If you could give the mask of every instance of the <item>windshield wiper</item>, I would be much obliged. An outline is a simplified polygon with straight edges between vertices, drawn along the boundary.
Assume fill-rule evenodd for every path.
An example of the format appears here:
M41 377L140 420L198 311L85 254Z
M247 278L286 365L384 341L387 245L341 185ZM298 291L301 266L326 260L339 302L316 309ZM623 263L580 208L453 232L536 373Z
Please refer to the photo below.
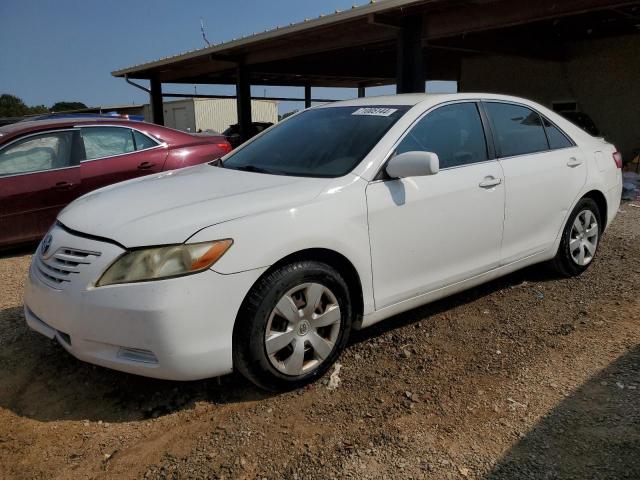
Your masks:
M259 167L252 165L243 165L245 166L229 167L224 167L227 168L231 168L237 170L250 172L254 173L273 174L282 174L282 172L278 172L277 170L272 170Z

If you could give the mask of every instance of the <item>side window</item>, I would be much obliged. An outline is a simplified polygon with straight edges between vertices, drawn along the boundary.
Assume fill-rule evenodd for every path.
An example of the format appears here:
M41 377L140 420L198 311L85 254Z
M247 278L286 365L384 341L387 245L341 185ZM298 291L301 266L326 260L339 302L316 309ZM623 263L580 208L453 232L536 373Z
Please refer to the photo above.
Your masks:
M487 102L486 107L494 128L494 134L497 138L502 157L521 155L549 150L548 143L541 119L538 113L526 107L517 105L493 102Z
M0 151L0 176L36 172L68 167L78 164L72 158L72 152L74 132L70 130L39 134L17 141Z
M102 158L118 155L135 151L135 145L131 129L120 127L85 127L80 129L83 141L87 160Z
M135 142L135 147L136 151L152 148L159 144L147 136L133 129L133 134Z
M488 160L487 145L481 119L476 103L458 103L441 107L428 114L416 124L398 146L396 153L403 153L409 151L426 151L436 153L440 160L440 168L446 168L465 165Z
M573 146L573 144L562 131L545 118L543 118L543 121L549 143L549 145L552 150L559 149L568 148Z

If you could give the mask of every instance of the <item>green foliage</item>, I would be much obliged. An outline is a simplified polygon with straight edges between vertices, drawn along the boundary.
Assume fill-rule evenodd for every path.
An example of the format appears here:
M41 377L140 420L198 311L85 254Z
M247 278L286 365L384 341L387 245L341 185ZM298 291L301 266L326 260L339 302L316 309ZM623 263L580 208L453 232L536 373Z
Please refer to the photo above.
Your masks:
M48 113L48 108L43 105L30 107L26 105L22 99L10 94L2 94L0 97L0 117L19 117L29 115L44 113Z
M85 109L88 107L84 103L80 102L72 102L60 101L51 106L51 111L56 112L62 112L76 110Z
M278 116L278 120L281 121L292 115L296 113L298 113L299 110L292 110L294 111L287 112Z

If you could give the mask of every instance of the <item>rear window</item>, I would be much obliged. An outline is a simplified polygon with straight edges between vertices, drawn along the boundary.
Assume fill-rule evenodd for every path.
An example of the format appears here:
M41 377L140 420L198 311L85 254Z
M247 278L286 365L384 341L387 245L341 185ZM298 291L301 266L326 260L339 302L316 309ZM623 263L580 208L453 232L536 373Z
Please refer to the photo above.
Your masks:
M538 113L526 107L512 104L492 102L486 102L486 108L491 120L500 149L500 157L507 157L534 153L548 150L547 138L543 126L542 121Z
M131 129L120 127L81 127L81 134L85 149L86 155L86 159L89 160L119 155L135 151L135 145Z

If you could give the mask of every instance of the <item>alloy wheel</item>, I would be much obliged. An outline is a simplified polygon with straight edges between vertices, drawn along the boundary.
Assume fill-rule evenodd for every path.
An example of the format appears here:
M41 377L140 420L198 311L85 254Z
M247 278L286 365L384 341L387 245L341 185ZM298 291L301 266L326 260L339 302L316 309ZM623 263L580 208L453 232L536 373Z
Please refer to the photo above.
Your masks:
M572 226L569 242L569 250L572 258L575 263L581 266L586 266L591 262L595 254L597 248L599 237L599 230L596 217L591 210L582 210L576 217Z

